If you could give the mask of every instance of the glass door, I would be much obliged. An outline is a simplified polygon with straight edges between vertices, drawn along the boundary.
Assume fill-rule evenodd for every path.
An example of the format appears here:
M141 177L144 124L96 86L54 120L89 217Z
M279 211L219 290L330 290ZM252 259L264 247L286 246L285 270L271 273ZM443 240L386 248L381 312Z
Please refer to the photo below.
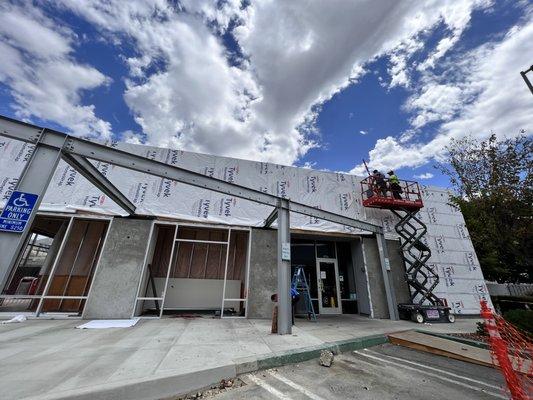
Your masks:
M317 258L317 274L319 303L319 314L341 314L342 310L340 300L340 289L339 285L337 260L333 259L325 259Z

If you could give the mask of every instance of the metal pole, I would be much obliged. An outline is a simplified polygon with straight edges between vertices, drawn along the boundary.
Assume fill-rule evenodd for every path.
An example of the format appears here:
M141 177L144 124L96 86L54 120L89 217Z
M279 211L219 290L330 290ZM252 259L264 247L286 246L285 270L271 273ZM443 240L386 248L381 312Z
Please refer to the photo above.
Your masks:
M11 270L16 261L21 250L29 234L34 219L40 204L44 196L49 183L52 178L61 157L61 148L66 138L62 139L63 143L57 143L58 147L52 146L47 146L40 143L46 135L46 131L43 129L33 152L22 173L15 190L39 195L32 211L25 229L22 233L4 232L0 232L0 288L4 286Z
M392 280L390 269L390 262L388 256L386 241L383 234L376 234L381 267L382 271L387 301L390 318L392 320L399 320L398 314L396 298L393 285Z
M278 265L277 269L278 281L277 299L278 301L278 334L292 334L292 311L290 291L290 275L291 271L290 252L290 224L289 201L285 199L279 199L278 204L277 220L278 228L277 234L278 242Z
M528 71L533 71L533 64L529 69L525 71L521 71L520 73L522 77L526 83L526 84L529 88L532 94L533 94L533 86L526 75Z

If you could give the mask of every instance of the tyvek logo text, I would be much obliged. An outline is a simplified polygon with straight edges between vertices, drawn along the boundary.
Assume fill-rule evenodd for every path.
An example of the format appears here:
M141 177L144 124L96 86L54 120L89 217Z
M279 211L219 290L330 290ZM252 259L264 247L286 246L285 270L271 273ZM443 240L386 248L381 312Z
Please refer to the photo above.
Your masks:
M199 199L195 204L195 213L197 217L206 218L210 217L209 216L210 205L211 201L208 199Z
M227 197L229 198L222 198L219 203L218 212L218 216L230 217L233 215L233 211L236 205L236 199L232 197Z
M78 175L77 171L73 168L69 166L67 166L63 172L60 179L58 183L58 186L74 186L76 182L76 178Z
M8 178L4 178L4 179L0 185L0 193L4 193L2 197L2 200L8 200L10 197L13 191L14 191L19 179L17 178L12 178L6 177Z

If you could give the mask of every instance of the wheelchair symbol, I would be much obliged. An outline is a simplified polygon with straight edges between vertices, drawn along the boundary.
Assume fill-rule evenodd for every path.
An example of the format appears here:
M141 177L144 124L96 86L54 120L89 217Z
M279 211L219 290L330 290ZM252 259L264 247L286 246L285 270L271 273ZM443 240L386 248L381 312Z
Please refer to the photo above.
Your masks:
M29 205L27 201L24 197L24 193L21 193L20 196L13 201L13 204L18 207L28 207Z

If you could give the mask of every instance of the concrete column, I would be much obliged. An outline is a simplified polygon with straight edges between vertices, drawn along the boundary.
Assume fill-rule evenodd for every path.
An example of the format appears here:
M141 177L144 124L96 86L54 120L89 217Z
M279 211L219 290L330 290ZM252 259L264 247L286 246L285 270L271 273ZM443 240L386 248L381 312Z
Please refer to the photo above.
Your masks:
M271 318L274 303L270 301L271 295L277 292L277 230L263 229L257 229L253 228L251 238L251 248L249 272L249 283L247 309L248 318Z
M27 240L31 226L36 215L49 183L52 178L61 157L61 151L56 148L46 147L38 142L29 160L25 166L15 190L39 195L25 229L22 233L6 232L0 232L0 290L3 288L11 270L16 261L20 252ZM46 131L41 131L39 141L46 135ZM58 143L61 148L63 143Z
M380 261L382 271L389 314L391 320L399 320L398 314L396 298L395 293L393 286L390 269L390 261L388 257L387 245L383 234L376 234Z
M86 319L118 319L129 318L133 315L139 282L141 278L145 255L150 243L150 232L153 221L149 220L127 218L114 218L109 228L105 244L97 266L82 317Z
M278 244L277 248L278 260L278 267L277 271L278 275L278 288L277 292L278 298L278 332L280 335L292 333L292 312L290 290L291 279L290 246L290 224L289 201L283 199L279 201L277 218L278 230Z

